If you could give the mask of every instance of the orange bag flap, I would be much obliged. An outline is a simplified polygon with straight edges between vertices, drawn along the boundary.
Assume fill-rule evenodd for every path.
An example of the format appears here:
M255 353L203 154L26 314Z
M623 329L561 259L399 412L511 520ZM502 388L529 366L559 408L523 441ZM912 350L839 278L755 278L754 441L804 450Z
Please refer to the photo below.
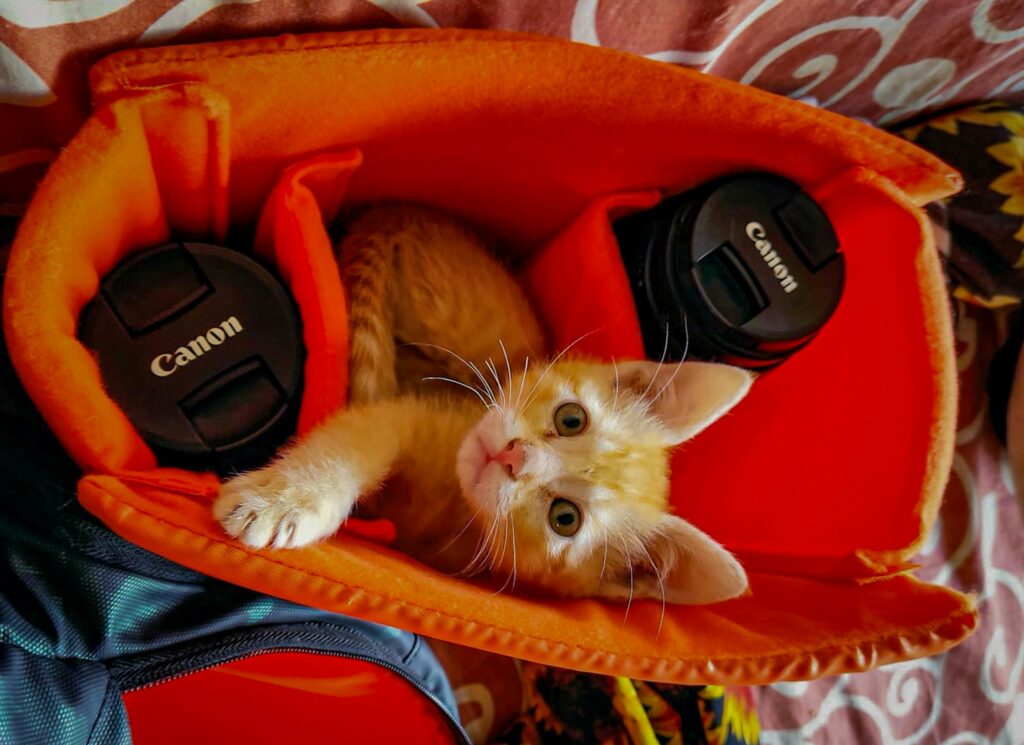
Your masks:
M669 606L662 619L662 605L649 601L633 603L626 616L626 606L585 600L541 600L507 595L420 567L412 572L407 556L354 538L346 538L343 551L332 542L296 551L251 551L226 536L210 516L207 500L134 485L130 488L112 477L95 476L84 479L79 495L84 505L132 542L211 575L290 600L399 627L436 638L533 661L596 672L686 684L761 684L834 675L942 651L965 638L977 626L975 599L901 575L863 585L754 574L749 596L710 606Z

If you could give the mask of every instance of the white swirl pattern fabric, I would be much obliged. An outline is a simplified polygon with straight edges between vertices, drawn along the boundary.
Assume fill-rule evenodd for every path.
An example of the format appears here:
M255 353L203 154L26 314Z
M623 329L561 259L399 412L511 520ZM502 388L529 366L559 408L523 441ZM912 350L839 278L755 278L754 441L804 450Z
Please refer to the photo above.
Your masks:
M0 214L18 213L46 165L20 155L21 151L58 151L87 116L86 78L89 65L106 53L128 46L201 41L289 32L350 29L399 25L505 29L561 36L584 43L612 47L704 71L795 97L808 96L837 111L885 125L949 105L991 99L1024 100L1024 4L1016 0L860 0L850 3L811 0L579 0L225 0L0 0Z

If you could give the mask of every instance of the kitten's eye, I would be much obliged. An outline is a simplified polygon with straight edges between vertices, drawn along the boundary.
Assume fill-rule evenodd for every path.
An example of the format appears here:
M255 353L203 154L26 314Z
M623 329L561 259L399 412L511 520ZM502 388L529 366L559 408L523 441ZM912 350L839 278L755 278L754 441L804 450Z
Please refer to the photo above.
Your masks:
M554 500L550 505L548 518L551 528L560 535L567 537L571 537L579 531L582 521L582 515L578 507L573 503L567 500L559 498Z
M559 406L556 410L554 416L555 429L560 436L577 436L586 430L588 423L588 416L586 411L579 403L566 403Z

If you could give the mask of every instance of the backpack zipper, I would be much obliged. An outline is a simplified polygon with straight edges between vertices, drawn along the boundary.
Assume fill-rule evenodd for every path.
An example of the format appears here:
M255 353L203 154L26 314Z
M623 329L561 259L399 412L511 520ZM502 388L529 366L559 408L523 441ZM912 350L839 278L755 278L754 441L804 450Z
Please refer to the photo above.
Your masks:
M447 708L435 694L425 688L421 683L408 673L397 666L370 656L296 647L282 647L257 650L225 659L219 662L184 671L139 685L124 689L122 693L128 693L148 689L216 668L229 663L273 653L302 653L333 657L366 662L377 665L397 675L411 684L437 706L441 711L458 738L465 745L472 745L472 741L462 724Z

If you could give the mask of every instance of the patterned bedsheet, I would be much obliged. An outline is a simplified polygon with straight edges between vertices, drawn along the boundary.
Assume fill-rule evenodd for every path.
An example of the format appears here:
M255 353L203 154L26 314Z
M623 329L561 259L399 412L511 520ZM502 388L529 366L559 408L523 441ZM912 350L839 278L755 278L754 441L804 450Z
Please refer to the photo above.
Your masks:
M106 53L129 46L198 41L280 33L403 25L511 29L559 36L622 49L734 79L787 95L812 97L827 108L886 125L954 104L991 99L1024 100L1024 4L1018 0L860 0L850 3L815 0L265 0L0 0L0 216L18 216L41 174L85 118L87 111L86 75L90 64ZM940 520L922 556L922 577L979 592L983 620L978 635L945 656L834 680L776 686L758 691L764 743L942 743L946 745L1021 745L1024 741L1024 522L1009 486L1001 450L987 422L984 388L987 364L997 343L1000 318L988 311L962 305L958 328L962 389L961 416L954 473ZM458 693L485 733L497 714L491 690L468 680ZM1009 165L1024 194L1024 144Z
M943 107L994 98L1024 99L1024 4L1016 0L779 0L628 0L0 0L0 214L18 212L41 173L84 120L87 109L86 79L89 64L111 51L132 46L179 43L282 33L404 25L505 29L552 35L617 48L726 77L793 97L812 96L829 109L887 124Z

